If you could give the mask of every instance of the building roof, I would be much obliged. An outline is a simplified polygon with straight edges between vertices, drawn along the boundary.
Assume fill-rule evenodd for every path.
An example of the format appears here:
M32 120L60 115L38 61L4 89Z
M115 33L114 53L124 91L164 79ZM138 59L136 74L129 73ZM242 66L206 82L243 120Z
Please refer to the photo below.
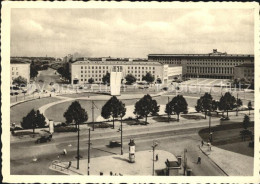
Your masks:
M236 54L228 54L225 52L218 52L217 49L213 49L213 51L212 53L204 54L149 54L148 57L150 56L154 56L158 57L159 56L168 57L185 58L254 58L254 55Z
M160 56L167 57L186 58L254 58L254 55L247 55L231 54L149 54L148 57L152 56L156 56L156 57Z
M235 66L236 67L241 67L254 68L254 63L243 63L243 64Z
M157 66L161 66L164 65L159 62L153 61L93 61L86 60L82 61L77 61L71 65L150 65Z

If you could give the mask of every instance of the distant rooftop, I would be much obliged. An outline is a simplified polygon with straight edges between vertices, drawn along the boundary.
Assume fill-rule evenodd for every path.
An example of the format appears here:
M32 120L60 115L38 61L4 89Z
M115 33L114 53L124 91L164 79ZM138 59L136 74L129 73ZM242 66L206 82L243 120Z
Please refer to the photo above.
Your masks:
M10 62L12 64L30 64L29 61L21 60L15 59L11 59Z
M101 65L117 65L115 64L124 65L130 65L128 64L133 65L159 65L157 66L163 65L159 62L153 61L117 61L119 60L113 61L96 61L85 60L81 61L78 61L72 64L75 65L82 65L86 64L86 65L90 64Z
M168 57L166 56L173 57L235 57L233 58L237 57L250 58L254 57L254 55L247 54L249 55L243 54L228 54L225 52L218 52L217 49L213 49L213 52L212 53L204 54L149 54L148 57L151 56L164 56Z

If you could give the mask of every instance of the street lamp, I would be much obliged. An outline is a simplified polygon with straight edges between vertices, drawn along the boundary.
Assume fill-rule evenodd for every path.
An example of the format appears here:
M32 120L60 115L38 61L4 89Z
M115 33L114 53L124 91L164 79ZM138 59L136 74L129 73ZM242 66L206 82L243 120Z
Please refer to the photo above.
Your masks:
M121 132L121 155L123 155L123 133L122 120L122 115L121 118L121 125L119 129L118 128L118 132Z
M154 141L153 142L153 146L152 144L153 152L153 167L152 174L154 177L154 157L155 147L159 146L158 145L158 143Z
M184 159L183 163L184 169L184 176L187 168L187 159L186 152L187 154L187 150L185 147L184 152Z

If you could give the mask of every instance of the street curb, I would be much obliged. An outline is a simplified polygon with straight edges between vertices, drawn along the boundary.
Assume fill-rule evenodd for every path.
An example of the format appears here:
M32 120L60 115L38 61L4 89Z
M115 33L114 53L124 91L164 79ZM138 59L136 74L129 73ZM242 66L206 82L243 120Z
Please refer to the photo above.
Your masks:
M21 101L10 105L10 108L20 104L32 101L37 100L40 98L33 98L35 99L30 99L25 101ZM40 99L47 98L49 98L49 96L44 96L46 97L41 97ZM53 97L55 98L54 95Z
M227 176L229 176L216 162L211 158L210 158L208 154L201 149L201 146L199 146L199 148L203 154L209 158L222 172Z

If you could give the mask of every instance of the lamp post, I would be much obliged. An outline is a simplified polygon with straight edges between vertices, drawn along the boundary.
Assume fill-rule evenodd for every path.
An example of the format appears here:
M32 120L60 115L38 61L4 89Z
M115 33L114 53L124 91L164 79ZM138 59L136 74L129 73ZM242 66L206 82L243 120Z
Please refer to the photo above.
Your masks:
M153 146L152 144L153 152L153 163L152 174L154 177L154 155L155 149L158 145L158 143L154 141L153 142Z
M170 113L168 111L168 122L170 122ZM170 97L168 95L168 105L169 103L169 99ZM169 109L168 108L168 110L169 110Z
M92 111L92 129L94 132L94 103L95 102L91 101L92 105L92 109L91 107Z
M89 134L88 147L88 175L90 175L90 144L91 146L90 137L90 127L89 130Z
M122 120L122 115L121 117L121 155L123 155L123 133Z
M187 159L186 152L187 154L187 150L185 147L184 152L184 159L183 163L184 169L184 176L187 168Z
M237 106L236 111L236 116L238 116L238 91L237 93L236 106Z
M79 122L77 122L78 127L78 131L77 142L77 169L79 169L79 161L80 157L79 152L79 141L80 137L79 133L80 129Z

